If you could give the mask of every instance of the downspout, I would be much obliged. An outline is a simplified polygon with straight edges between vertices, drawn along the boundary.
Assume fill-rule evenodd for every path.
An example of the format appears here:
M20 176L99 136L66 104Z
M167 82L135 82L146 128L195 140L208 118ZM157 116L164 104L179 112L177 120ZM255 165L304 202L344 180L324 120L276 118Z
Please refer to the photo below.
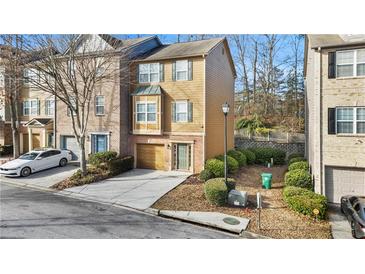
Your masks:
M320 172L320 176L321 180L320 189L321 194L324 195L325 188L324 187L325 181L323 169L323 104L322 99L323 79L322 74L323 70L322 65L323 64L322 59L322 54L321 47L318 48L320 63L320 82L319 93L319 97L320 103L319 101L320 107L320 141L319 139L320 145Z

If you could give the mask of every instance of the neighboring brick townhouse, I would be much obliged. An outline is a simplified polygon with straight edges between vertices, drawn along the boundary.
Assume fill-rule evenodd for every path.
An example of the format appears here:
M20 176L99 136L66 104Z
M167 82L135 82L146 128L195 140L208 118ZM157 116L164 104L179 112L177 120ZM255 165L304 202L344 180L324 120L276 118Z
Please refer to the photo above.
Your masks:
M314 181L315 191L326 195L330 202L336 203L340 202L340 196L349 194L365 196L365 35L307 35L305 49L305 77L306 99L306 156L309 162Z

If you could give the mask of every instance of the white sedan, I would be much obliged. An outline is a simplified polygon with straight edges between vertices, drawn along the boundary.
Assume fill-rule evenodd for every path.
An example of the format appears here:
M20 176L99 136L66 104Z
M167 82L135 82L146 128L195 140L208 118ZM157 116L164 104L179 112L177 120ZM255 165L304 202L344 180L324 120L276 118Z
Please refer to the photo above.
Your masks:
M0 166L0 174L7 176L18 176L27 177L32 173L40 171L46 169L58 166L62 167L67 165L68 161L72 160L72 155L70 151L66 150L52 149L48 149L44 150L33 150L25 154L14 160L8 162Z

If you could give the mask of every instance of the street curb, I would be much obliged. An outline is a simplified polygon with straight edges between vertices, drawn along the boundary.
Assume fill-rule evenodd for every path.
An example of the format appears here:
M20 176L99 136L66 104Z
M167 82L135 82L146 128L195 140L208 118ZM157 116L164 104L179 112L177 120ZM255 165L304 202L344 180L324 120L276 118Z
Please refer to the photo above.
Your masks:
M59 190L44 187L35 185L33 184L28 184L13 182L5 180L2 178L1 178L0 182L6 184L15 186L25 188L37 190L49 192L55 193Z
M241 234L240 232L239 237L241 237L247 239L272 239L272 238L258 234L252 232L246 231L241 231Z
M164 215L160 215L160 210L158 209L152 208L148 208L142 211L144 211L144 212L158 216L162 216Z

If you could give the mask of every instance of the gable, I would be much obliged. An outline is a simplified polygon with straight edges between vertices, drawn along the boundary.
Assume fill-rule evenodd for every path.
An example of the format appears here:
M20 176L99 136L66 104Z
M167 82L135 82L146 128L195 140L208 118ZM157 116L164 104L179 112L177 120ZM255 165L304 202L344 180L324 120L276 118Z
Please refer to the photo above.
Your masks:
M82 35L82 37L80 37L80 42L78 46L77 51L78 53L87 52L92 52L108 50L113 50L113 47L109 45L106 41L97 34L89 34L85 35Z

